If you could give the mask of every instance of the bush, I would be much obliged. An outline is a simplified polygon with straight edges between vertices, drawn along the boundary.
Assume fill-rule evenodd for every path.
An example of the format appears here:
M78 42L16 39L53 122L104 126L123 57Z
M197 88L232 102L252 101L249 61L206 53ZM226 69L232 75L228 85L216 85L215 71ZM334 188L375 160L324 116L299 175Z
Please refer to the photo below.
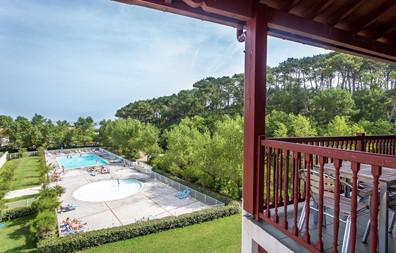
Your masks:
M33 221L31 225L31 232L35 234L37 240L40 240L54 235L56 231L56 216L54 211L48 210L44 210L46 211L39 212Z
M65 193L65 188L59 185L55 185L53 188L53 189L59 197L63 194Z
M51 188L43 187L40 191L38 198L32 203L32 208L37 211L37 214L33 221L31 225L31 232L35 234L37 241L55 234L57 225L56 218L54 210L59 207L60 203L58 199L56 190Z
M1 216L0 219L1 222L6 221L12 220L18 218L27 216L35 214L35 209L34 209L30 207L19 207L21 208L17 208L5 211Z
M22 158L27 157L27 149L25 148L20 148L18 152L19 158Z
M70 235L59 238L49 238L39 241L37 245L37 253L50 253L54 252L61 253L73 252L87 248L93 247L112 242L134 238L140 236L176 228L204 222L239 213L240 209L239 205L236 201L227 206L208 209L175 217L168 217L156 220L147 221L123 226L82 233L77 235Z

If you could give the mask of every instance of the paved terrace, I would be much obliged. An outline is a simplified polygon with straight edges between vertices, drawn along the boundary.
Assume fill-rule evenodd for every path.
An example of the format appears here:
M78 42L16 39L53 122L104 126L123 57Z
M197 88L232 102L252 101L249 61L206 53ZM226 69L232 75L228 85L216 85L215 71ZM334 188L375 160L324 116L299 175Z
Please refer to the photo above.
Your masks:
M168 216L175 216L200 210L211 207L193 198L183 199L182 200L175 197L177 190L163 183L153 179L147 175L139 172L134 169L121 166L115 166L109 165L111 172L110 174L99 174L93 177L84 169L67 170L62 176L60 181L51 185L60 185L65 187L65 194L62 195L61 200L63 205L70 204L77 206L76 210L57 214L59 224L68 217L78 219L88 223L88 230L94 230L129 224L133 223L144 218L156 219ZM143 182L144 186L139 192L120 200L100 202L85 202L74 199L72 195L74 191L80 187L89 183L118 178L134 178ZM52 163L55 159L50 157L48 162Z

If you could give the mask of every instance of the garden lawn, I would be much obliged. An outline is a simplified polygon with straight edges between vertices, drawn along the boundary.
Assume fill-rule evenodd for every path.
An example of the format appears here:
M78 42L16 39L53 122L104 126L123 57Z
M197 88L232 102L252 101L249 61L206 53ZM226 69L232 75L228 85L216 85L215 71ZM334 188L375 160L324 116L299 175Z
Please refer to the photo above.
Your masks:
M89 253L114 252L121 253L138 252L185 253L235 253L240 252L241 242L241 215L237 214L232 216L194 225L188 226L183 228L179 228L122 241L107 244L80 252Z
M11 184L11 189L9 190L14 190L26 188L36 186L40 184L40 158L36 156L32 156L34 157L29 157L12 160L8 161L4 166L12 166L16 165L17 167L15 168L13 180Z
M29 231L29 223L33 216L24 217L20 218L10 221L6 222L6 227L0 229L0 252L8 253L15 252L35 252L36 246L34 241L34 237Z

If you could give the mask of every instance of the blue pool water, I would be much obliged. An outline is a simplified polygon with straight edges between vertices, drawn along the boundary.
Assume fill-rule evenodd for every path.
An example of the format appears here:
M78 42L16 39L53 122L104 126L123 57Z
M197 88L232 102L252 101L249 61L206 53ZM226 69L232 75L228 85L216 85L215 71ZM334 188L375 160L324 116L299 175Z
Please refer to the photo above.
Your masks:
M65 168L65 170L95 166L106 165L107 161L94 154L82 154L81 156L79 155L75 155L71 157L67 158L66 156L58 157L56 159L59 164Z

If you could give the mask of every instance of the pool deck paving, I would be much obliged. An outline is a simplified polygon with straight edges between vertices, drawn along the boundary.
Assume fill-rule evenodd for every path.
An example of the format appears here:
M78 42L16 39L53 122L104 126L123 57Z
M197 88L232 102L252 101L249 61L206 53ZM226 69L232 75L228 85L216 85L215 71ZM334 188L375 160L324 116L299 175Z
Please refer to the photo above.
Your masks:
M169 186L131 168L127 168L122 166L109 165L105 167L110 168L110 174L99 174L95 176L91 176L86 170L82 169L66 170L61 177L61 181L51 184L65 187L65 192L60 199L63 205L70 204L76 206L76 210L56 214L59 226L67 217L76 218L87 223L88 230L94 230L130 224L143 219L156 219L168 216L175 216L200 210L211 207L191 197L184 199L178 199L176 196L177 190ZM140 191L126 198L112 201L96 202L87 202L78 200L73 197L73 192L82 186L94 182L105 180L117 179L132 178L143 181L144 186Z

